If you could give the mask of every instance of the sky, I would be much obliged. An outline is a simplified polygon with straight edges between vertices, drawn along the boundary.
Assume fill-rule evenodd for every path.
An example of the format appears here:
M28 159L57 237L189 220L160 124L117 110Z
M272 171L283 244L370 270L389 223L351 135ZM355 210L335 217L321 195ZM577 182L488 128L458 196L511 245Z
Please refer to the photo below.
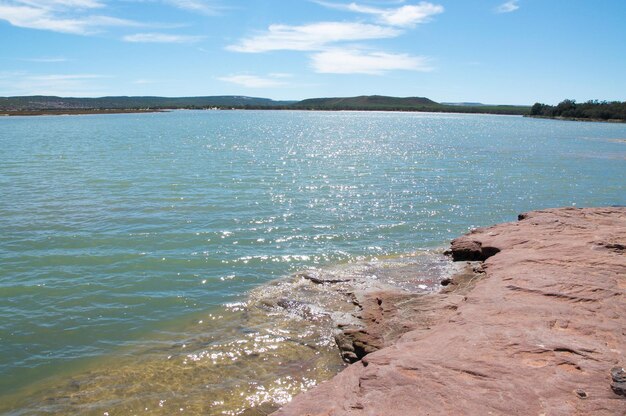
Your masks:
M479 102L491 104L555 104L566 98L584 101L591 99L626 101L626 0L449 0L433 1L387 0L0 0L0 96L41 95L92 97L119 95L197 96L214 95L242 95L286 100L363 95L422 96L441 102Z

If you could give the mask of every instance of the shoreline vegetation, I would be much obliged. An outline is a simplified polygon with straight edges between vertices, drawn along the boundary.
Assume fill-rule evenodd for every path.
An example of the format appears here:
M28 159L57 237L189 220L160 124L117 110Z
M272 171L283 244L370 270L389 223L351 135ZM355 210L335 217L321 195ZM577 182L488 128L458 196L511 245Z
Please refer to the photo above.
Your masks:
M536 103L531 107L529 117L564 120L581 121L610 122L626 122L626 102L620 102L616 101L612 102L593 100L577 104L575 100L567 99L554 106L552 106L540 103Z

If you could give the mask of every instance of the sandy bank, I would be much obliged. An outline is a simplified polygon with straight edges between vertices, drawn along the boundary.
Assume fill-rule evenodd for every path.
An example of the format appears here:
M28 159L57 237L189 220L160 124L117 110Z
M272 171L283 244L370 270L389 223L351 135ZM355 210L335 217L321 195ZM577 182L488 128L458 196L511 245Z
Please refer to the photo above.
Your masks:
M331 380L296 398L274 415L433 415L456 414L483 415L626 415L623 376L619 370L626 362L626 208L605 208L583 209L564 208L531 212L520 216L519 221L476 230L454 241L450 252L455 260L484 260L480 278L435 308L427 308L432 320L411 318L411 310L418 316L424 313L419 306L404 308L398 313L398 299L372 296L371 306L363 308L363 319L371 322L370 329L360 330L363 338L373 337L371 352ZM402 318L397 336L386 339L390 328L396 328L398 315ZM369 345L358 339L348 339L350 345Z

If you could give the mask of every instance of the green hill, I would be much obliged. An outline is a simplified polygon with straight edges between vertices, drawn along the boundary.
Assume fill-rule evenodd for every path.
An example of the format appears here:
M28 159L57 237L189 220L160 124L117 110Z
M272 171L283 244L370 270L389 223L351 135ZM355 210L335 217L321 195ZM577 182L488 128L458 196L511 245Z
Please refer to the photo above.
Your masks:
M356 110L370 109L375 110L384 110L411 109L438 105L439 104L425 97L408 97L404 98L374 95L372 96L364 96L341 98L321 98L307 99L296 103L292 105L293 108L314 109Z
M364 96L341 98L317 98L304 100L291 105L290 108L298 109L317 110L342 110L399 111L473 113L512 114L524 115L529 113L531 107L525 106L489 105L466 103L463 105L441 104L424 97L394 97L374 95L372 96Z
M21 97L0 97L0 110L11 111L40 110L68 110L107 109L186 109L216 107L225 108L229 107L244 108L267 108L284 106L294 103L294 101L275 101L270 99L241 96L214 96L192 97L157 97L153 96L137 97L120 96L116 97L84 98L70 98L50 96L23 96Z

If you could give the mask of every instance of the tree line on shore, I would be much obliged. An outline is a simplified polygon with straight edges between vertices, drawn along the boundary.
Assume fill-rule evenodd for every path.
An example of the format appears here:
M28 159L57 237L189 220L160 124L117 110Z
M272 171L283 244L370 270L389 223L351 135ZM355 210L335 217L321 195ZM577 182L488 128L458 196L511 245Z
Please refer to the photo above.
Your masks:
M613 101L613 102L593 100L577 104L575 100L567 99L554 106L539 103L535 103L531 108L530 115L534 116L556 118L579 119L608 120L619 120L626 121L626 102Z

